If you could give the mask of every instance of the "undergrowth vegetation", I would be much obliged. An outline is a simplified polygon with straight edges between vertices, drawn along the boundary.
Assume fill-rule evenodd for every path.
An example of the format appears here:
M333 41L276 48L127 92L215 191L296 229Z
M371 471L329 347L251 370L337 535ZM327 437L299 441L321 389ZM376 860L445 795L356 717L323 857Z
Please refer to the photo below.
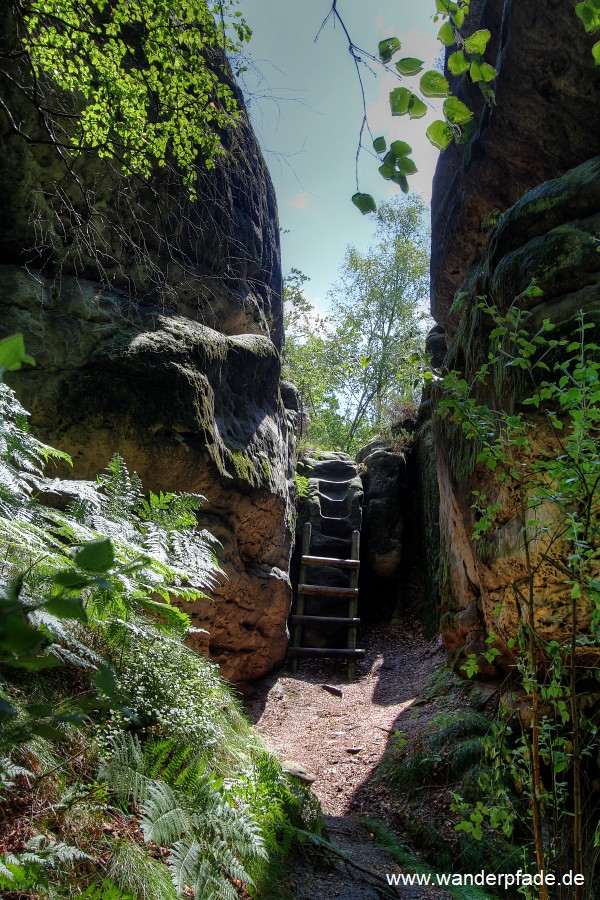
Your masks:
M432 866L440 872L512 871L522 865L522 850L509 836L496 832L485 823L483 841L460 826L460 818L453 809L453 795L458 789L473 807L486 801L485 786L492 772L486 751L494 732L494 721L480 710L481 699L448 670L442 670L432 680L424 695L422 710L417 707L411 717L414 726L406 730L398 729L391 736L376 777L394 805L396 823L428 863L409 863L410 850L395 843L381 824L368 823L380 841L408 871L432 871ZM483 895L475 890L474 897Z
M0 892L5 897L169 900L181 896L219 900L241 896L285 897L282 881L282 866L294 840L320 830L320 812L303 787L292 782L256 738L236 698L211 663L183 643L192 628L181 601L203 598L220 577L211 536L196 528L196 511L204 499L194 495L166 494L144 496L140 481L116 455L95 483L62 481L44 476L44 463L65 455L39 442L27 430L27 415L7 385L0 383Z

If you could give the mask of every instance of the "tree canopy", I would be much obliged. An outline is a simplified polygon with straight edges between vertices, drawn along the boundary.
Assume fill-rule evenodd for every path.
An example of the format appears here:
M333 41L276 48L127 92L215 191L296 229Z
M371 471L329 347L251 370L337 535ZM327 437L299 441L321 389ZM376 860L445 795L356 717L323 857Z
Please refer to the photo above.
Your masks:
M315 315L303 292L306 277L296 270L288 277L286 289L288 331L285 348L285 372L296 384L311 423L306 440L325 449L355 450L384 427L388 410L394 402L414 400L417 387L416 378L423 338L422 324L428 288L428 236L425 224L425 206L418 196L411 196L382 204L378 210L375 240L364 254L349 246L337 283L330 292L331 312L327 315Z
M119 161L125 173L148 177L154 167L171 159L189 186L194 184L195 165L200 157L209 167L221 150L221 133L237 112L233 88L223 76L225 53L234 53L251 34L232 0L219 0L215 4L202 0L94 0L8 0L0 46L0 76L9 89L1 92L0 105L14 130L30 141L47 142L68 158L87 150ZM44 134L40 139L23 119L12 101L25 94L40 117Z

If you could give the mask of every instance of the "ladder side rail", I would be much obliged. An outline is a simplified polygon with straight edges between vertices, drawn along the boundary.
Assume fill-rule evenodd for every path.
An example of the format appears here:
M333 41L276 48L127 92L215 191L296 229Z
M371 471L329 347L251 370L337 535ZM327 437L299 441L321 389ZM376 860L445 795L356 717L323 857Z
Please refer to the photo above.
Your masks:
M352 532L351 551L350 558L353 560L359 560L360 554L360 533L357 529ZM348 612L348 618L357 618L358 602L358 595L355 593L349 597ZM357 632L357 627L351 627L348 632L348 648L353 651L356 650ZM351 657L348 662L347 675L349 681L354 680L356 673L356 668L355 657ZM359 569L351 569L350 578L350 587L357 591L358 585L358 577Z
M302 548L302 558L309 556L312 530L312 523L306 522L303 527ZM292 646L296 648L300 647L302 643L303 631L303 624L300 622L295 624L293 638ZM305 594L298 592L296 611L298 616L304 616L305 612ZM299 583L302 584L306 582L308 573L308 566L304 563L300 567ZM292 658L292 672L297 672L299 663L297 655Z

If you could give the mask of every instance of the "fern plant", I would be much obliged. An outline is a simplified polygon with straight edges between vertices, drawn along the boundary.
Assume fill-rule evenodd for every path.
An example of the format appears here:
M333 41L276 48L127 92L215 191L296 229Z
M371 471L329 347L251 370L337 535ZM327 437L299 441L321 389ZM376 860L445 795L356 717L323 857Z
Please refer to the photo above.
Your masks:
M107 666L107 657L116 658L111 637L118 633L118 648L121 653L124 633L119 623L152 621L154 628L182 636L190 627L189 617L171 602L172 598L193 599L205 597L204 589L214 586L219 571L214 553L214 538L196 528L196 512L203 500L197 495L165 494L143 497L138 476L130 475L121 457L115 456L96 484L50 479L44 475L44 465L51 460L69 461L68 455L52 449L28 433L27 414L8 386L0 382L0 587L0 664L34 670L69 664L88 671L104 694L114 695L115 681ZM58 717L51 709L30 714L19 709L0 680L0 757L35 733L61 740L60 722L82 716L81 710L62 711ZM47 506L38 500L37 490L74 498L66 511ZM98 634L99 623L110 627Z
M286 857L295 836L315 817L304 793L288 784L278 765L265 753L235 698L211 663L184 645L190 619L171 600L201 598L219 576L212 538L196 527L200 496L169 493L143 495L141 483L117 455L94 483L46 478L43 466L53 459L67 459L28 434L25 412L9 389L0 384L0 789L9 811L12 792L29 796L33 841L22 851L0 855L0 889L48 897L72 897L74 889L91 900L168 900L193 889L198 898L237 898L240 882L250 887L252 896L263 896L270 863ZM120 820L119 837L98 830L107 818ZM22 341L9 343L17 367L25 358ZM154 841L165 846L168 865L155 857ZM60 497L50 508L39 498L53 492ZM14 367L6 357L0 340L0 369ZM101 785L96 781L98 757L104 755ZM145 731L144 743L131 733L132 726ZM138 822L148 843L138 844ZM136 804L136 820L131 820L130 802ZM122 810L107 805L116 797Z
M123 804L132 800L139 805L141 826L146 841L170 847L169 863L172 880L179 897L191 886L197 900L237 900L238 894L232 884L232 879L252 885L252 878L248 870L248 862L257 858L266 859L264 842L259 825L245 806L230 803L222 789L223 785L206 767L200 756L173 741L150 743L143 748L138 737L130 734L120 734L112 740L112 755L104 762L100 775Z

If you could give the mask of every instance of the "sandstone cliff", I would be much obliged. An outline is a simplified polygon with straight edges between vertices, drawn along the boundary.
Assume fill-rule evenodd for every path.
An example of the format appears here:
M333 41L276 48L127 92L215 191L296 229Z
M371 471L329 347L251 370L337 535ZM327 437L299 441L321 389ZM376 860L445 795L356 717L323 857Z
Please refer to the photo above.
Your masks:
M219 556L226 577L213 602L187 606L195 624L211 633L194 637L197 646L218 660L225 676L235 681L259 677L283 659L287 644L286 620L290 605L289 564L293 519L288 487L294 412L285 410L279 388L282 329L282 292L276 204L270 178L243 108L238 123L222 140L227 151L212 172L200 171L194 203L168 168L158 171L149 185L125 179L113 162L82 155L71 168L50 145L24 140L1 113L0 188L5 203L0 231L0 302L2 334L21 330L38 367L11 380L39 435L74 456L74 478L91 478L119 450L130 470L137 470L147 489L200 492L208 499L200 522L221 540ZM33 137L40 137L42 124L26 93L3 82L3 96L17 106ZM4 46L12 46L11 23L3 11L0 34Z
M498 72L496 104L480 112L478 128L466 146L450 148L440 159L434 184L433 211L432 310L445 335L448 352L444 366L471 375L487 354L490 326L478 309L478 297L484 296L503 313L534 278L545 294L528 300L532 329L545 317L568 330L577 310L584 309L588 321L600 322L600 257L595 248L600 222L600 107L596 101L600 88L600 74L591 57L591 39L585 33L571 5L491 0L477 6L478 24L493 31ZM516 633L519 618L511 585L527 577L517 518L506 489L475 461L473 449L452 426L432 417L440 494L441 562L439 570L443 634L446 646L460 654L481 653L486 635L494 630L505 653L507 639ZM536 622L543 637L563 639L568 620L564 574L543 565L536 576ZM488 492L505 509L505 523L491 533L489 543L477 546L473 540L472 489ZM523 397L517 377L506 370L496 376L485 399L497 408L518 411ZM536 424L536 449L540 454L550 447L550 436L541 419ZM472 89L456 82L455 89L473 102ZM581 627L584 631L590 620L582 610ZM438 327L435 339L439 365L440 331Z

